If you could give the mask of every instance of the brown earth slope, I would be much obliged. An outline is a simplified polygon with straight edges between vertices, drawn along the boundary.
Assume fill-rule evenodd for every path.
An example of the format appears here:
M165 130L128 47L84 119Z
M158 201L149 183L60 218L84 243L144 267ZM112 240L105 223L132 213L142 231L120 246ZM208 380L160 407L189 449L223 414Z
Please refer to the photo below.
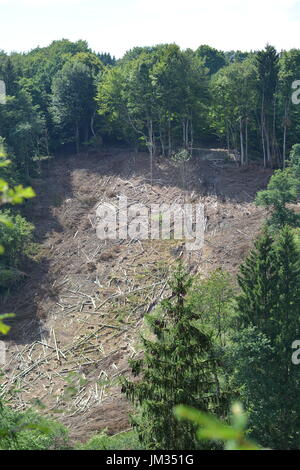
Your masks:
M24 410L36 399L42 400L48 412L70 427L72 439L85 440L105 427L111 434L127 429L129 405L119 392L118 377L128 370L127 360L138 353L138 335L143 325L143 317L168 293L167 278L178 256L183 256L192 272L205 275L220 266L234 275L259 231L265 216L264 211L253 204L254 193L265 187L271 172L254 167L246 171L224 161L224 152L210 150L207 162L198 156L188 163L185 182L180 170L167 160L156 161L152 187L150 183L149 159L146 154L133 154L115 150L93 156L81 155L52 161L43 170L43 179L32 182L38 196L27 209L27 216L36 224L36 237L41 246L37 261L28 263L24 284L8 299L2 299L1 312L13 311L18 315L12 324L11 334L6 338L7 358L2 383L13 407ZM117 205L119 197L125 195L130 203L152 204L192 202L204 204L207 223L204 249L187 254L182 243L174 240L156 241L140 241L133 239L122 241L101 241L96 237L95 222L95 209L99 203L107 202Z

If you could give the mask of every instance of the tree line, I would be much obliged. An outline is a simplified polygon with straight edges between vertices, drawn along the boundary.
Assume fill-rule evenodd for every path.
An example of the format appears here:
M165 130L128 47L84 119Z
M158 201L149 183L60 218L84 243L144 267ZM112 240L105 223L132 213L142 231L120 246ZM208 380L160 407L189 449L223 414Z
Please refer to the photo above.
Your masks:
M137 149L148 149L151 159L156 155L169 156L179 150L187 150L192 153L195 147L205 144L218 144L227 147L243 165L255 161L269 167L284 167L292 146L299 141L299 107L291 101L293 83L300 77L300 49L278 52L270 44L260 51L243 52L239 51L220 51L203 44L196 50L182 50L175 44L163 44L151 47L137 47L129 51L119 61L107 53L100 54L93 52L85 41L71 42L67 40L54 41L47 47L34 49L27 53L10 53L0 52L0 80L5 81L7 92L6 105L0 106L0 133L12 158L17 171L26 176L32 174L37 168L39 158L65 150L71 152L88 148L99 149L102 142L127 144Z

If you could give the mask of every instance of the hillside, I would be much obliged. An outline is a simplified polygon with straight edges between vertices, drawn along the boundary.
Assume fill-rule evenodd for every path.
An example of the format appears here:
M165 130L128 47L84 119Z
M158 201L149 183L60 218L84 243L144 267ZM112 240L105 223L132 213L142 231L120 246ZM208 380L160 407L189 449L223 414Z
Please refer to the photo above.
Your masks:
M191 271L205 276L218 267L235 274L257 235L266 215L264 209L258 208L252 202L257 191L265 187L272 171L254 167L244 169L226 161L222 150L201 150L187 166L186 191L183 186L180 170L166 159L156 161L152 187L150 181L148 154L131 154L123 150L112 149L98 154L57 158L44 164L42 179L31 182L38 195L25 214L36 226L36 239L41 245L35 260L27 264L25 281L12 297L3 300L1 312L13 311L18 315L12 324L12 330L7 340L7 360L2 381L5 391L19 389L19 393L12 393L10 402L16 409L25 409L35 398L43 402L48 412L69 426L73 440L84 440L105 427L112 434L128 428L128 403L121 395L116 379L128 369L127 360L138 353L138 335L143 326L143 318L167 293L167 276L178 256L183 256ZM181 202L204 203L207 228L204 248L199 252L191 252L187 255L180 241L99 241L94 227L95 207L104 201L116 204L122 194L128 198L129 203L142 202L147 205L155 203ZM71 394L69 388L71 382L77 388Z

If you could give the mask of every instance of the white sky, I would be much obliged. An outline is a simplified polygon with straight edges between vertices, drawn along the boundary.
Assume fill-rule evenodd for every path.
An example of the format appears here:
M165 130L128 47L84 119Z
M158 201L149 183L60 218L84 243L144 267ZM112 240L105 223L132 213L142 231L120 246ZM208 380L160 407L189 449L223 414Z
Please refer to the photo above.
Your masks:
M0 0L0 49L23 51L39 46L45 46L56 39L66 38L71 40L86 39L93 50L100 52L105 51L119 57L127 50L135 46L153 45L158 43L175 42L183 48L195 48L204 43L223 50L237 49L246 50L263 48L268 41L279 49L300 48L300 0Z

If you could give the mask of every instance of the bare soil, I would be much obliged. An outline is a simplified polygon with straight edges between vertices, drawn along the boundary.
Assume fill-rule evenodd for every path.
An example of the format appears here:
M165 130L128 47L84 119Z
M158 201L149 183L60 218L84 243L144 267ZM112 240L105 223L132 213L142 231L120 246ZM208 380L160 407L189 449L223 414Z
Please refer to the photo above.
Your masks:
M42 402L48 415L60 420L70 428L71 438L75 441L84 441L102 429L114 434L130 427L128 416L131 407L121 394L118 377L128 372L128 359L139 353L139 334L143 327L143 319L168 292L167 279L178 257L183 258L191 272L204 276L219 267L229 271L234 277L260 229L266 215L264 210L255 206L253 202L256 192L266 186L272 171L255 167L245 170L225 161L222 150L210 150L208 160L199 155L187 164L185 181L180 169L167 159L156 160L152 187L150 181L148 154L135 154L115 149L90 156L83 154L66 158L57 158L44 166L42 178L32 181L38 197L26 207L26 215L36 226L36 239L41 245L35 259L27 263L25 280L10 297L2 299L1 312L16 312L10 335L6 338L7 358L2 384L12 407L22 410L38 400ZM203 250L187 253L182 242L172 240L148 241L128 240L102 241L97 238L95 227L95 209L99 203L107 202L117 205L120 196L126 196L130 204L138 203L151 204L192 202L204 204L207 228Z

